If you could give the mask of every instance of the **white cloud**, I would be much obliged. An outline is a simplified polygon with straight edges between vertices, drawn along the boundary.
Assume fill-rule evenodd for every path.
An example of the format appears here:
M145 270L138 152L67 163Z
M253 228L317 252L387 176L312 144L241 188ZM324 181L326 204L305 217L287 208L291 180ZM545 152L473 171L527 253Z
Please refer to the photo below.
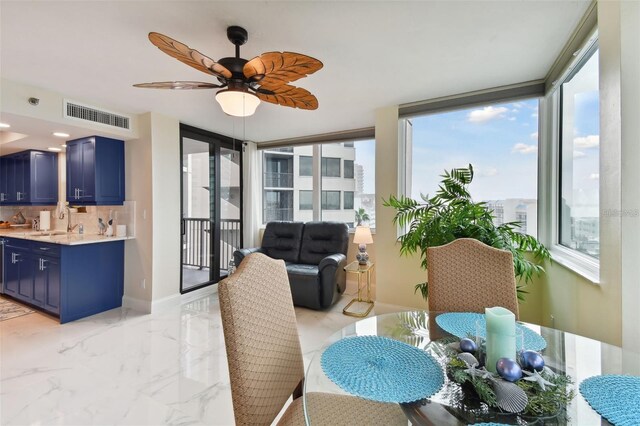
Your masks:
M538 132L536 132L538 131L534 132L530 134L530 138L537 141L538 139Z
M512 149L512 153L528 154L532 154L537 153L537 149L538 149L536 145L529 145L522 143L518 143L514 145Z
M509 117L508 120L511 121L515 121L516 119L516 117Z
M574 138L573 142L575 148L587 149L591 148L595 148L599 146L599 135L590 135L583 137L578 137Z
M580 151L574 151L573 154L573 158L576 159L585 157L587 155L584 152Z
M477 171L477 174L482 177L490 177L498 175L498 169L494 167L490 167L486 168L481 168L481 169Z
M599 173L592 173L591 175L590 173L589 179L594 180L598 180L600 176L599 177Z
M481 109L473 110L468 115L468 121L474 123L483 123L495 119L500 118L504 118L504 114L509 110L504 107L495 107L489 106Z
M514 108L518 109L522 108L525 104L521 102L516 102L514 103L513 104Z
M538 113L536 112L534 113L532 113L531 116L532 118L536 118L538 117Z

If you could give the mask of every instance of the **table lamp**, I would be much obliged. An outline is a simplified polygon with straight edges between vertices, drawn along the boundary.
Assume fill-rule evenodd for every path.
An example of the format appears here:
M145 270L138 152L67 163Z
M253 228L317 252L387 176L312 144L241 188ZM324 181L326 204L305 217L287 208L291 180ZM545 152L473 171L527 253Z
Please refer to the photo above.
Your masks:
M359 252L356 256L356 258L361 265L366 265L369 259L369 255L366 251L366 244L372 244L373 241L370 229L368 226L357 226L355 232L353 243L359 244Z

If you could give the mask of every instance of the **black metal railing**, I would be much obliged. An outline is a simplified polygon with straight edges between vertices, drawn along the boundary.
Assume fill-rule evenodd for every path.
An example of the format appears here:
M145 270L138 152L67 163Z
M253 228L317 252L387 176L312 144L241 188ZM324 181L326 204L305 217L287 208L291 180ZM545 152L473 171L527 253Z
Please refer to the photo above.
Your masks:
M293 188L293 173L264 172L264 187L281 188Z
M184 218L184 233L183 258L183 265L196 267L199 269L211 268L211 258L215 253L211 252L211 226L212 222L207 218ZM240 219L224 219L220 221L220 268L221 272L227 270L229 262L233 257L233 252L241 246Z

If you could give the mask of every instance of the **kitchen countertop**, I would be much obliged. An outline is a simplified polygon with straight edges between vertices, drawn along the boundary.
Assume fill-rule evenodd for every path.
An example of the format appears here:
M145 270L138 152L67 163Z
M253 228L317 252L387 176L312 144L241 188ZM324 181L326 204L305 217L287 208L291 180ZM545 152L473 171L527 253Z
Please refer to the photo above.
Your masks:
M0 229L0 237L4 237L15 238L48 243L64 245L77 245L101 243L134 239L132 236L122 237L115 236L111 237L95 234L89 234L67 233L63 231L40 232L30 228L12 228L8 229Z

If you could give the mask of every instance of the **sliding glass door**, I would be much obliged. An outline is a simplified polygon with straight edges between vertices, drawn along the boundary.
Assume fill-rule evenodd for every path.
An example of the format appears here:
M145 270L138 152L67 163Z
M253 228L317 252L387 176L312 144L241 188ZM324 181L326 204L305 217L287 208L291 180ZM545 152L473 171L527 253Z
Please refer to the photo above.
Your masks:
M181 124L181 156L182 184L181 207L181 261L182 265L181 284L181 292L183 293L216 283L227 275L227 270L234 251L241 246L242 236L242 143L226 137Z

